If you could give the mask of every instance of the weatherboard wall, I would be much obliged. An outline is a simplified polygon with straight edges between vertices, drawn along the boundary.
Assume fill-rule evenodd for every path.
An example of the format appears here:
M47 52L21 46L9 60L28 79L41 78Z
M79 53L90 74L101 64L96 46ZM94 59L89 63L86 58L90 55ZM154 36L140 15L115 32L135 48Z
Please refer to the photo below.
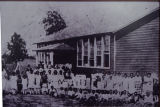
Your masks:
M121 36L121 37L116 40L116 55L115 64L116 64L115 68L117 72L134 72L138 71L143 72L158 72L159 68L159 46L159 17L155 19L154 19L140 27L126 35ZM119 36L117 35L116 35L117 37Z

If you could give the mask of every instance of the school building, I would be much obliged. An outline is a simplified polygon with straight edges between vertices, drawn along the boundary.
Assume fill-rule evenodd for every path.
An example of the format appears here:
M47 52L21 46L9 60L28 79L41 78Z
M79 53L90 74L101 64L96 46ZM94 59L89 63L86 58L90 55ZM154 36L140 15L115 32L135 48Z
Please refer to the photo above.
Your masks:
M68 28L67 28L60 32L54 35L47 36L34 44L38 47L33 51L36 51L36 61L37 65L40 61L42 61L47 64L50 60L52 64L61 64L70 63L73 65L74 73L79 74L85 74L89 76L94 73L100 72L104 73L109 72L138 72L136 71L143 72L157 72L158 74L159 68L159 9L155 9L155 10L140 18L117 30L113 30L109 31L94 33L91 34L87 33L81 36L81 32L75 31L71 28L69 33Z

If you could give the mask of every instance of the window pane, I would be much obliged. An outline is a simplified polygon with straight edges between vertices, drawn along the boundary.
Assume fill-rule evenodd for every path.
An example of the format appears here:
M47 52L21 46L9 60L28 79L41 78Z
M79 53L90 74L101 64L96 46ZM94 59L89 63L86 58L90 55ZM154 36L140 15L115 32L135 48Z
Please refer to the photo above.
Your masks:
M97 37L96 39L97 49L97 55L101 55L102 46L101 41L101 37Z
M85 67L86 66L88 65L88 39L84 39L83 43L84 41L84 54L83 59L84 57L84 62L83 62Z
M85 67L88 63L88 56L84 56L84 65Z
M78 41L78 60L82 60L82 41L80 41L82 40Z
M80 39L78 42L78 52L82 52L82 41Z
M99 50L101 50L101 37L97 37L96 39L96 43Z
M78 54L77 52L78 56L78 66L82 66L82 40L79 40L78 43Z
M87 56L88 56L88 39L84 39L84 55Z
M109 52L109 36L104 36L103 39L104 37L104 42L105 52Z
M81 59L82 61L82 53L78 53L78 59Z
M97 66L101 66L101 56L97 56Z
M109 54L104 54L104 67L109 67Z
M90 66L94 66L94 60L90 60Z
M94 38L91 38L90 41L90 66L94 66Z
M82 66L82 60L78 60L78 66Z

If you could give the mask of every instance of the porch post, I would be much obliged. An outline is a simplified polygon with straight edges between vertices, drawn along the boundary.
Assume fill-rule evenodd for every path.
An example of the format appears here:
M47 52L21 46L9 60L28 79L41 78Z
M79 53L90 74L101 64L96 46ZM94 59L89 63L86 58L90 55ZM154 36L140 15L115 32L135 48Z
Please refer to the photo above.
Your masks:
M43 53L41 51L41 61L43 61Z
M36 51L36 66L38 66L38 60L39 62L38 55L38 51Z
M42 52L39 52L40 56L39 54L40 60L40 62L42 58L41 53Z
M53 56L54 54L52 50L50 53L50 57L51 65L55 64L54 63L53 60Z
M44 51L43 53L43 61L45 65L46 63L46 55Z

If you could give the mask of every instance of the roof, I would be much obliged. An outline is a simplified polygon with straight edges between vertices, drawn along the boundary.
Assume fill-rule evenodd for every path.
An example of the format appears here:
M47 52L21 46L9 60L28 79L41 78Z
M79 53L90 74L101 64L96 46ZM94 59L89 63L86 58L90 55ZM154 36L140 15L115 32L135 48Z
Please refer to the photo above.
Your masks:
M66 44L60 43L62 44L58 43L56 44L50 45L39 48L38 48L32 51L39 51L52 50L56 51L57 50L64 50L62 51L66 50L70 50L68 51L74 50L74 48Z
M67 39L81 37L95 34L104 33L112 32L115 33L121 31L121 29L125 28L126 27L130 27L128 26L140 19L142 19L142 20L139 21L143 21L144 16L145 17L149 15L150 15L156 11L156 14L158 10L159 12L159 7L158 9L152 10L152 13L151 11L146 13L141 13L142 15L133 19L131 16L130 19L125 20L127 21L123 21L122 20L121 25L119 19L118 21L116 16L115 18L114 16L114 20L115 19L117 20L115 22L115 20L111 22L108 22L108 20L104 18L104 20L107 20L102 22L104 23L102 23L96 24L96 22L95 20L94 26L90 19L89 19L87 15L86 18L88 18L88 21L87 19L85 20L80 20L79 23L75 24L75 23L71 25L66 28L65 29L53 34L54 35L44 36L39 40L36 42L34 43L42 43L52 41L52 42L54 41L65 40ZM111 18L113 19L113 15ZM101 20L99 20L96 21L100 21ZM126 19L125 17L124 20ZM136 14L135 12L134 14ZM129 17L128 15L127 17Z
M130 24L124 27L123 27L115 32L114 33L116 36L116 40L117 40L123 36L128 34L129 33L142 26L146 24L147 23L148 23L158 17L159 17L160 9L159 8L155 10L149 14L141 18L140 19L130 23Z

